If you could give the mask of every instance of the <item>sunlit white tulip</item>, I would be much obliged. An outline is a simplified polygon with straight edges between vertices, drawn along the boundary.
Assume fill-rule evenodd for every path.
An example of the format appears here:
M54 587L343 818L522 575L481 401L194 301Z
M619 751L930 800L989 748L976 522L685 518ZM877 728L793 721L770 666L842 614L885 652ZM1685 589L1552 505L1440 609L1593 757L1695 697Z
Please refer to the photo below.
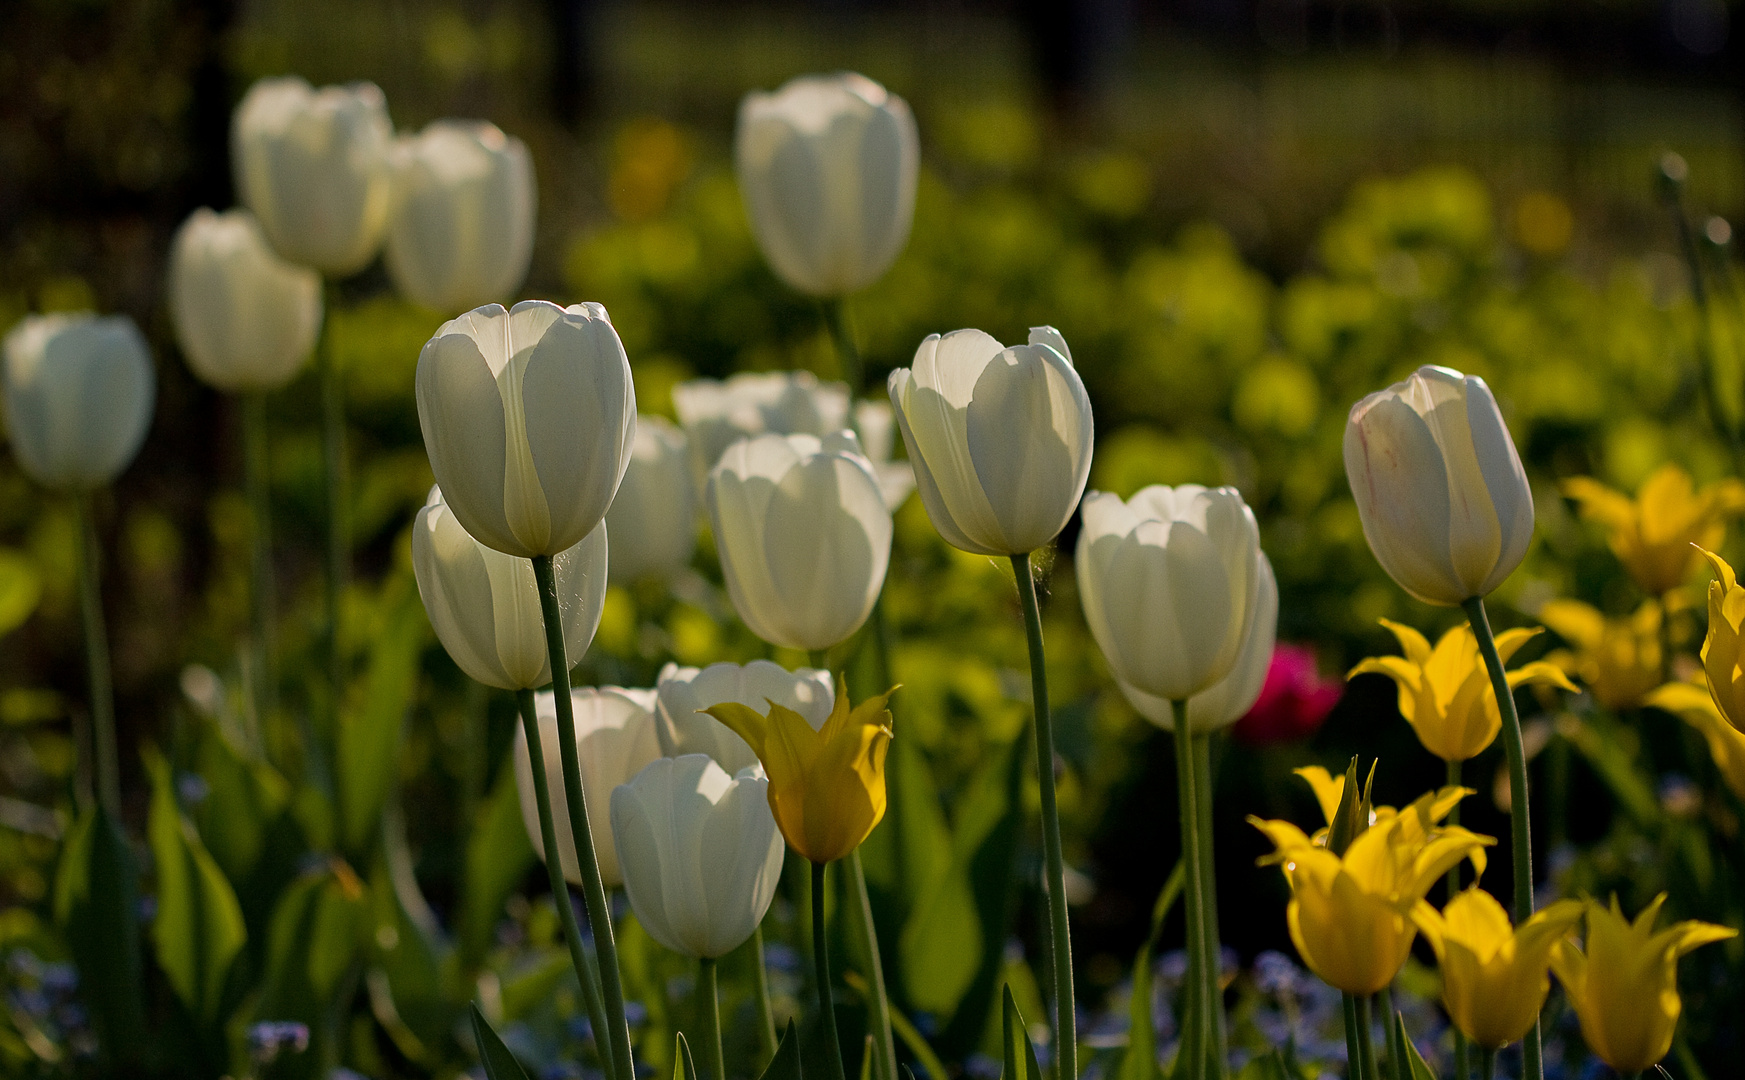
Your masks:
M689 565L696 541L695 502L685 432L659 416L638 416L633 449L626 472L605 519L613 537L613 552L609 567L610 580L624 584L648 576L667 577Z
M135 458L151 422L155 397L155 375L147 343L131 318L80 313L30 316L17 323L4 338L4 408L8 433L20 467L36 482L53 489L71 491L87 490L112 482Z
M809 371L740 373L725 380L701 379L680 383L672 389L674 409L688 436L700 485L728 447L740 439L769 433L781 435L806 434L821 437L849 426L849 390L843 382L822 382Z
M311 354L323 315L321 277L311 269L284 261L270 246L253 215L239 208L220 214L203 207L195 211L179 229L171 246L168 289L171 315L180 347L191 369L202 381L226 391L266 390L281 387L294 378Z
M417 514L412 531L413 566L419 591L438 638L459 667L478 682L504 689L526 689L546 685L552 678L540 600L531 562L489 548L472 538L445 503L440 489L433 488L426 506ZM567 661L572 668L586 652L600 620L606 590L607 530L602 526L553 559Z
M894 513L915 489L916 484L914 472L906 460L893 460L892 455L896 434L896 424L894 412L887 401L859 401L854 408L854 427L862 443L864 453L873 464L887 507Z
M417 364L416 391L419 418L432 470L456 519L477 539L496 550L525 558L556 554L578 543L602 521L628 465L635 437L636 407L628 359L602 305L591 303L562 308L544 301L524 301L507 310L493 303L445 323L424 347Z
M384 96L373 83L359 83L315 89L298 76L257 80L237 108L231 125L232 154L239 200L256 215L267 238L284 259L342 278L363 269L379 251L390 208L389 152L394 138Z
M1028 344L1008 348L980 330L967 329L924 339L911 367L893 370L887 386L920 494L934 526L951 545L979 555L1014 555L1042 548L1059 533L1077 505L1088 478L1093 442L1093 421L1089 400L1062 336L1051 327L1032 328Z
M624 882L612 833L610 811L612 790L629 781L662 753L654 729L652 689L590 688L572 690L577 750L590 832L603 885L610 889ZM570 817L564 793L563 765L554 694L546 690L535 695L535 710L539 720L542 757L551 793L555 838L565 879L581 886ZM525 728L517 725L514 750L517 786L524 825L535 851L542 860L546 857L540 828L531 761Z
M668 663L658 675L656 725L662 753L668 757L701 752L711 757L731 773L759 766L759 759L743 739L719 721L700 711L729 701L767 712L770 701L801 714L815 727L821 727L830 714L835 694L834 681L829 671L806 668L790 671L764 659L741 665L722 661L701 669Z
M1188 486L1145 488L1126 503L1113 494L1091 493L1084 502L1075 569L1087 624L1117 679L1144 694L1177 702L1211 690L1234 671L1263 611L1262 587L1271 574L1260 551L1255 518L1235 489Z
M1367 541L1380 564L1408 593L1428 603L1451 606L1492 592L1522 562L1534 529L1534 506L1523 467L1490 389L1482 379L1442 367L1424 366L1404 381L1364 398L1351 409L1344 438L1344 461Z
M823 437L766 435L733 444L710 475L706 496L724 579L740 618L760 637L773 644L804 649L826 649L846 639L864 623L883 584L888 565L893 525L873 470L852 432L845 431Z
M794 78L775 93L753 92L742 101L736 135L736 165L742 192L756 238L775 272L794 289L817 296L840 296L857 291L882 276L907 243L913 217L919 162L919 143L914 119L906 103L863 75L843 74Z
M626 891L639 923L659 944L692 958L718 958L745 942L759 925L774 896L786 849L768 802L766 779L748 770L731 777L712 759L701 754L657 759L611 795L611 821Z
M386 267L397 288L413 302L435 311L455 313L509 297L524 280L532 253L537 199L534 173L526 145L488 123L439 119L415 137L401 137L391 154L394 196L385 249Z

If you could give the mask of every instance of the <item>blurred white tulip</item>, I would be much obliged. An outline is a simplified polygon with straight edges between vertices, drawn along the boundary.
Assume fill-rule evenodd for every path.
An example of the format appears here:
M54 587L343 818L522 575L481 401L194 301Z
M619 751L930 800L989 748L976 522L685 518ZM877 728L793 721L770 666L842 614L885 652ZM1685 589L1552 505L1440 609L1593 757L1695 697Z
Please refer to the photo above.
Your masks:
M849 390L843 382L821 382L813 373L802 371L741 373L724 380L700 379L677 384L672 391L674 409L690 441L696 477L700 488L726 448L741 439L764 434L823 436L849 426Z
M605 519L613 538L613 554L608 567L611 582L625 584L646 576L669 577L689 565L696 543L696 508L685 432L659 416L639 415L629 465Z
M336 278L351 275L372 262L381 245L391 203L389 156L394 134L383 94L369 82L315 89L298 76L257 80L237 108L232 121L232 152L239 200L256 215L267 238L282 257Z
M147 343L130 317L81 313L28 316L13 327L4 338L4 406L7 430L20 467L38 483L59 491L84 491L110 483L133 461L149 428L155 400L155 374Z
M593 531L603 519L630 461L636 426L635 396L627 357L602 305L590 303L563 308L544 301L524 301L507 310L493 303L445 323L422 349L415 376L418 413L431 468L453 514L475 538L498 551L526 558L563 552Z
M803 668L791 672L770 661L758 660L742 665L722 661L701 669L668 663L658 675L656 725L662 753L668 757L696 753L706 754L731 773L760 768L759 758L739 735L703 710L729 701L767 712L770 701L801 714L817 729L828 718L835 699L834 680L827 670Z
M737 172L753 232L776 274L796 290L816 296L837 297L857 291L884 275L906 244L912 225L919 164L919 143L915 122L906 102L863 75L843 74L794 78L775 93L753 92L741 103L735 145Z
M532 253L537 203L535 177L526 145L488 123L442 120L429 124L418 136L398 139L391 156L394 198L387 232L385 261L394 284L410 300L432 310L454 314L509 297L524 281Z
M870 400L856 403L854 414L854 425L866 456L873 464L886 505L894 514L915 489L916 484L914 471L906 460L892 460L896 430L895 415L888 401Z
M251 212L239 208L221 214L204 207L195 211L179 229L172 244L169 267L169 302L177 339L190 368L205 383L230 392L278 389L293 380L310 356L324 315L320 275L313 270L284 261L272 248Z

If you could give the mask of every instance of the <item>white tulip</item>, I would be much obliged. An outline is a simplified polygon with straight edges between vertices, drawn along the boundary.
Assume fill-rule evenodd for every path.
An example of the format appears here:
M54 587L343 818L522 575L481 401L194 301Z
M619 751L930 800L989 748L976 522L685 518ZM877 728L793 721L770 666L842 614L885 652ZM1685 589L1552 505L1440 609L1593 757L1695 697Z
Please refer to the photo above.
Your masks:
M633 449L625 475L605 518L615 542L608 575L614 583L628 583L646 576L668 577L688 566L696 543L695 502L685 433L662 417L641 415L637 420Z
M427 126L419 136L400 138L391 154L394 198L386 237L385 262L396 287L415 304L449 314L507 298L524 281L532 253L537 199L534 173L526 145L488 123L439 120Z
M980 330L961 330L924 339L911 367L892 371L887 386L920 493L933 525L950 545L980 555L1015 555L1042 548L1059 533L1077 505L1088 478L1093 442L1093 420L1089 400L1062 335L1050 327L1032 328L1028 344L1008 348Z
M813 295L831 297L854 293L882 276L906 245L912 224L919 165L919 141L914 119L905 101L862 75L847 73L832 75L794 78L774 94L753 92L741 103L735 145L737 173L754 234L775 272L794 289Z
M86 491L113 481L135 459L152 419L155 395L155 374L147 343L130 317L79 313L28 316L4 337L4 405L6 424L19 465L33 480L54 490Z
M692 958L719 958L747 941L760 923L774 896L786 849L767 801L768 781L748 771L731 777L704 754L658 759L611 793L611 821L628 897L639 922L658 943Z
M672 391L674 409L689 439L700 487L727 447L744 438L770 433L781 435L805 434L821 437L849 426L849 389L842 382L821 382L809 371L740 373L725 380L701 379L677 384Z
M701 669L668 663L657 677L656 729L662 753L668 757L696 753L706 754L731 773L760 768L759 758L738 734L702 710L731 701L765 713L772 701L803 715L814 728L821 728L831 711L835 697L834 680L827 670L803 668L791 672L768 660L756 660L744 665L722 662Z
M1364 398L1351 409L1344 438L1344 461L1367 541L1380 564L1409 594L1428 603L1452 606L1492 592L1523 560L1534 529L1534 506L1523 467L1492 393L1482 379L1442 367L1424 366L1404 381Z
M624 883L611 825L612 790L634 778L645 766L661 757L653 719L654 694L652 690L607 687L573 689L574 725L589 828L603 885L609 889ZM551 800L555 837L564 878L573 884L581 885L563 778L563 764L554 693L546 690L535 695L535 709L540 728L540 743ZM523 820L536 855L546 858L538 815L530 753L524 726L517 726L514 751L517 786Z
M895 415L888 401L859 401L854 408L854 426L867 457L873 464L886 505L894 514L916 487L914 472L907 461L892 459L896 430Z
M323 315L321 276L314 271L282 260L267 241L252 213L240 208L220 214L201 207L179 228L171 247L168 290L172 319L179 343L190 368L204 382L225 391L273 390L293 380L311 354Z
M773 644L812 650L828 648L848 638L864 623L885 580L894 528L871 464L862 454L853 432L843 431L826 437L765 435L733 444L710 475L706 496L723 573L732 600L742 620L756 635Z
M504 689L526 689L545 685L552 680L541 602L531 562L479 544L460 524L438 488L433 488L426 506L419 511L412 529L413 566L418 589L438 638L462 671L483 684ZM572 667L584 656L600 620L606 590L607 530L602 526L553 559L568 664Z
M1269 560L1262 552L1260 559L1261 581L1256 614L1233 669L1224 679L1189 698L1187 709L1190 731L1205 733L1229 727L1252 709L1263 688L1275 647L1278 611L1278 588ZM1117 680L1123 694L1141 715L1166 731L1174 731L1174 705L1169 699L1147 694L1128 683Z
M240 201L256 215L267 238L283 258L334 277L349 276L371 263L381 245L391 203L389 155L394 133L381 90L369 82L315 89L299 77L280 77L257 80L237 108L232 125L232 152Z
M1146 694L1178 702L1206 692L1232 674L1262 610L1261 593L1265 574L1254 516L1233 487L1208 490L1193 484L1179 487L1148 486L1125 503L1116 495L1093 492L1085 498L1075 568L1087 624L1117 679Z
M445 323L422 349L415 376L419 419L432 469L456 518L482 544L524 558L555 554L576 544L602 521L629 463L637 422L634 391L625 351L602 306L591 303L562 308L544 301L524 301L507 310L493 303Z

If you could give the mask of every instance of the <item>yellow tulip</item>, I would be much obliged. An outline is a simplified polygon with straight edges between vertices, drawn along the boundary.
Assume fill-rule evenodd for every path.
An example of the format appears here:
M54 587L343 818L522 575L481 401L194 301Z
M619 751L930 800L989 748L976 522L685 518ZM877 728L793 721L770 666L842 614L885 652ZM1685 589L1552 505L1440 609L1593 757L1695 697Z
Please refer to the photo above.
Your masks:
M839 682L835 707L816 731L802 714L772 702L767 717L733 701L704 710L743 738L760 759L769 778L768 801L779 828L789 844L812 862L821 864L840 859L855 849L881 820L886 808L885 760L892 734L892 717L885 704L894 689L850 709L846 691Z
M1709 616L1707 634L1701 652L1705 675L1714 701L1721 713L1735 729L1745 730L1745 639L1741 627L1745 620L1745 588L1740 588L1731 565L1711 551L1703 550L1702 554L1710 561L1718 580L1710 583L1708 594Z
M1628 618L1607 618L1599 610L1579 601L1558 598L1547 603L1539 611L1539 619L1576 649L1572 652L1562 650L1547 657L1547 661L1583 679L1601 705L1614 711L1639 706L1662 679L1663 653L1661 638L1663 615L1659 601L1647 600Z
M1713 696L1702 687L1691 683L1669 683L1646 696L1645 704L1664 710L1678 716L1698 730L1705 738L1717 769L1725 782L1741 799L1745 799L1745 734L1732 726L1720 711Z
M1725 533L1726 521L1745 511L1745 483L1730 478L1695 491L1690 475L1676 465L1666 463L1642 484L1634 500L1587 477L1570 478L1561 485L1565 495L1579 503L1582 516L1607 528L1611 548L1637 583L1649 594L1659 596L1682 583L1691 570L1695 556L1691 544L1711 549L1718 547Z
M1482 873L1484 847L1495 842L1456 826L1438 824L1469 789L1450 787L1424 795L1402 811L1380 806L1367 815L1371 823L1353 839L1342 855L1328 849L1325 828L1312 838L1289 821L1247 819L1273 841L1277 851L1261 861L1280 863L1293 892L1286 916L1291 937L1306 965L1327 983L1349 994L1371 995L1389 984L1404 963L1416 933L1413 917L1418 908L1429 909L1422 898L1450 867L1468 857ZM1321 771L1321 777L1307 777L1322 800L1334 782Z
M1380 622L1397 636L1405 655L1367 658L1352 669L1347 678L1370 672L1386 674L1398 684L1399 710L1429 751L1447 761L1465 761L1486 749L1500 730L1501 718L1489 677L1471 628L1463 622L1442 635L1433 650L1424 636L1412 628L1384 619ZM1511 689L1523 685L1552 684L1574 692L1576 688L1555 665L1538 660L1506 674ZM1507 630L1496 637L1496 648L1504 663L1540 629Z
M1592 1051L1619 1073L1632 1074L1652 1067L1668 1053L1682 1005L1676 986L1677 958L1703 945L1735 937L1736 930L1696 921L1683 921L1657 933L1652 928L1666 896L1663 892L1632 922L1624 918L1615 895L1608 909L1590 901L1587 908L1587 940L1585 953L1571 941L1561 941L1551 954L1551 965L1577 1014L1584 1040Z
M1585 904L1574 900L1559 901L1533 915L1517 932L1500 902L1476 885L1455 896L1440 914L1426 904L1414 909L1413 920L1435 951L1442 972L1444 1004L1454 1025L1479 1046L1494 1050L1521 1039L1536 1020L1549 990L1548 968L1553 947L1582 919Z

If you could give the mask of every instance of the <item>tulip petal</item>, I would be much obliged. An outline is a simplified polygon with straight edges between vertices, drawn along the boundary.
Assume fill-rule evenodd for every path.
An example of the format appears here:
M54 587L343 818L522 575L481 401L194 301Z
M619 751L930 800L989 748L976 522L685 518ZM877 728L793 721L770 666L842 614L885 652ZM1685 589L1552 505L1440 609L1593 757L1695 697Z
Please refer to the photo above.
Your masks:
M1429 425L1410 405L1385 391L1365 399L1354 407L1344 438L1344 458L1367 541L1380 564L1403 588L1425 603L1455 605L1466 599L1465 587L1455 575L1450 548L1451 510L1447 466Z
M533 349L523 374L522 399L528 448L541 490L549 494L549 546L566 549L602 521L621 483L635 438L635 400L628 362L616 333L606 320L562 312Z
M1077 374L1049 347L1025 345L1005 349L981 370L967 412L967 445L976 480L988 500L1006 547L1013 553L1041 548L1060 531L1082 494L1089 467L1089 403Z
M507 425L502 397L478 342L464 332L441 333L425 345L417 366L416 393L420 422L433 473L457 519L470 534L494 549L524 558L537 554L515 538L505 513L502 489L507 470Z

